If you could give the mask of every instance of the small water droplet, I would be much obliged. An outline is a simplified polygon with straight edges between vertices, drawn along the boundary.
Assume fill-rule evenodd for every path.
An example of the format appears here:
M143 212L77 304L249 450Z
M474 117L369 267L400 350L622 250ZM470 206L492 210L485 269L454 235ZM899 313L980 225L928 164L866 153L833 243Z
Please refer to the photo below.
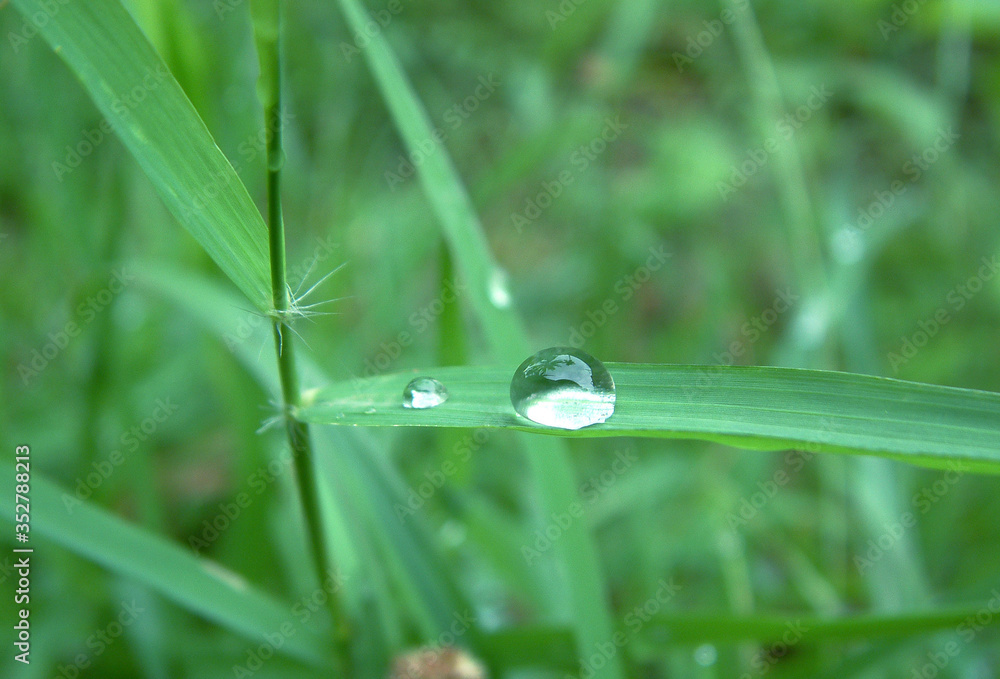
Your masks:
M498 267L493 270L490 277L488 293L491 302L495 307L503 309L509 307L511 303L511 296L509 290L509 279L505 270Z
M695 649L694 654L695 661L701 666L706 667L714 665L717 659L717 651L714 645L707 643L705 643Z
M536 423L564 429L576 429L606 421L614 412L616 396L613 378L601 362L581 350L568 347L552 347L538 352L524 361L515 372L511 382L510 395L515 412Z
M370 407L365 410L365 414L374 414L376 413L376 409L374 407Z
M422 409L435 407L445 402L449 396L448 391L440 381L427 377L419 377L410 381L403 390L403 407L407 408Z

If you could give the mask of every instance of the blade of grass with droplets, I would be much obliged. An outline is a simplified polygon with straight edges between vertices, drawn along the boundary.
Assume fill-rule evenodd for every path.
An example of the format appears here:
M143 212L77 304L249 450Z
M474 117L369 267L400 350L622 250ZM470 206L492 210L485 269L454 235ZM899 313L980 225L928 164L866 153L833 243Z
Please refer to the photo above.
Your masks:
M119 0L92 0L54 4L40 0L13 0L13 4L26 17L47 17L33 24L74 72L109 125L136 159L175 218L190 232L223 271L260 310L269 310L271 299L266 227L248 192L171 73Z
M554 435L588 437L631 436L703 439L749 449L768 450L795 448L816 451L885 456L934 467L959 464L973 472L1000 473L1000 394L837 372L765 367L719 367L606 363L616 383L617 402L614 414L606 422L571 431L537 425L515 414L507 394L514 367L446 367L423 371L443 381L451 394L447 402L429 410L402 409L401 390L417 371L372 377L362 383L334 384L310 395L310 403L298 415L309 422L341 425L475 427L509 428Z
M425 111L382 33L371 35L364 30L369 18L356 0L341 0L340 4L352 30L370 36L364 54L402 139L411 151L419 149L424 160L418 169L419 182L443 230L457 270L469 288L464 297L471 305L495 356L499 359L519 362L530 353L528 339L520 319L507 305L493 304L490 292L498 283L499 275L475 210L460 179L442 144L437 143ZM580 651L587 654L612 637L613 630L595 545L585 525L578 521L568 528L552 550L553 560L547 560L546 586L553 594L552 616L573 625ZM541 501L536 521L548 521L552 513L563 512L578 500L573 467L565 447L554 441L524 440L524 444L535 490ZM622 658L615 656L596 672L596 676L618 679L623 676Z
M237 576L211 561L198 558L186 549L145 531L106 511L63 491L39 473L34 473L31 490L32 510L31 520L32 536L40 535L119 574L132 578L189 610L258 643L287 624L296 625L298 633L287 637L279 651L319 667L328 666L328 659L318 649L324 648L323 637L310 628L298 628L291 604L284 604L257 590ZM0 505L4 517L14 517L13 494L4 492ZM2 470L8 479L14 477L13 464L3 463Z
M356 543L348 560L357 566L344 577L351 594L359 597L358 584L374 589L381 606L398 606L404 599L425 636L436 636L454 621L454 615L466 613L464 599L451 581L441 575L449 571L434 547L428 528L417 515L408 517L405 526L399 522L394 509L407 503L405 484L362 437L365 432L325 429L317 431L317 447L322 468L330 472L331 485L339 482L345 486L334 500L343 503L348 496L353 502L338 509L352 517L347 531ZM258 349L269 341L264 323L253 324L252 316L238 308L238 298L198 276L168 268L146 264L137 267L140 285L164 297L192 315L213 334L223 339L239 360L266 390L277 391L277 377L273 362L257 360ZM569 628L522 626L485 632L473 627L467 638L496 668L542 667L570 672L576 664L575 635ZM300 362L306 382L318 383L328 381L309 359ZM384 595L380 586L385 578L394 579L394 587ZM519 553L512 557L523 572L529 569ZM363 612L372 619L372 601L366 600ZM359 453L351 457L330 454L350 450ZM257 332L246 332L247 325L257 325ZM337 439L329 445L322 445L331 437Z

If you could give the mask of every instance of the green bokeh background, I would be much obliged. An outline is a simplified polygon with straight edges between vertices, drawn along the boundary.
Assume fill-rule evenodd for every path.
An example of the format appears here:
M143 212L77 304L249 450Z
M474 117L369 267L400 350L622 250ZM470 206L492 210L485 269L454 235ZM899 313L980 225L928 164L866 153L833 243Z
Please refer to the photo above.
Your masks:
M368 3L428 111L477 207L493 252L508 274L508 293L538 347L574 343L608 361L801 366L849 371L1000 392L1000 277L982 266L999 258L1000 4L982 2L712 3L639 1ZM101 303L114 271L148 273L163 265L229 285L193 239L177 225L119 141L98 131L102 118L64 64L39 37L10 41L25 19L8 6L0 9L0 346L4 367L0 419L6 456L16 443L30 442L39 472L70 489L113 449L127 447L125 461L90 500L182 545L280 449L280 432L254 433L275 408L226 346L231 338L210 335L186 312L137 281ZM797 469L783 454L750 453L702 443L609 440L569 441L602 567L612 619L618 622L669 577L684 585L670 607L683 611L885 613L984 601L1000 583L1000 510L994 478L945 475L885 461L820 457ZM311 297L337 314L298 324L306 353L337 380L378 371L492 361L462 300L441 304L449 271L439 227L415 177L404 177L408 157L361 54L366 39L350 33L333 2L288 3L286 30L285 210L290 278L306 287L343 264ZM0 658L6 676L55 676L134 596L151 610L80 675L99 677L205 677L230 675L249 643L56 546L38 543L35 663L28 670ZM494 433L418 512L487 625L511 625L540 619L531 568L504 568L535 535L523 453L512 436ZM255 93L257 66L247 2L126 2L259 205L264 205L264 121ZM302 590L302 550L290 473L277 480L204 554L261 587L293 601ZM910 676L958 634L948 633L846 643L807 639L765 669L772 676ZM623 649L630 677L760 677L761 644L730 643ZM377 434L380 448L414 489L449 457L459 435L402 430ZM937 677L989 677L1000 664L996 633L987 631L965 644ZM918 523L862 573L855 561L907 511ZM791 478L746 524L732 528L731 516L781 470ZM82 327L35 376L23 371L72 321ZM319 676L289 660L275 660L257 676ZM53 167L86 140L92 147L68 173ZM599 481L622 451L636 454L635 466ZM149 424L159 400L177 405L166 421ZM771 314L780 295L795 300L787 311ZM259 361L273 361L273 346L261 342Z

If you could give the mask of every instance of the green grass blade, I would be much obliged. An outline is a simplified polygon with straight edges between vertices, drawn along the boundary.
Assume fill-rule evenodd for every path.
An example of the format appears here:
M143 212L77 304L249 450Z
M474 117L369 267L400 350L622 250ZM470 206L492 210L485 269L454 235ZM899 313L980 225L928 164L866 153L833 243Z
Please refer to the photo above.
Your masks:
M454 260L455 267L470 286L468 297L494 348L521 347L526 341L521 320L508 309L498 307L490 301L489 286L496 268L476 212L443 145L435 140L434 130L423 107L382 34L376 33L365 48L364 53L402 138L411 153L418 153L423 159L419 167L418 177L422 188L445 232ZM341 5L353 31L364 33L369 18L356 0L341 0Z
M339 516L351 518L347 529L352 541L336 543L336 549L357 568L346 573L348 597L358 597L363 586L378 589L385 579L393 581L393 591L387 590L382 600L388 605L406 610L427 637L434 637L450 625L453 612L463 612L466 606L455 586L447 577L447 571L421 518L414 516L403 526L394 513L394 507L405 502L405 485L392 468L382 460L368 431L325 428L316 432L317 457L321 470L327 475ZM273 363L259 358L261 347L267 346L269 324L239 308L233 295L198 276L171 268L145 264L137 267L140 284L167 299L192 316L212 334L222 339L263 388L273 393L278 391L277 371ZM306 358L299 363L306 383L321 383L330 381L313 362ZM371 617L356 601L357 614Z
M39 32L73 70L104 117L140 165L171 212L249 299L262 311L271 307L266 227L246 189L173 76L119 0L93 0L55 4L32 0L14 0L13 4L25 17L44 16L48 19L37 24Z
M526 625L517 627L502 629L483 635L480 649L484 660L502 671L512 671L519 668L536 668L541 667L551 671L572 672L578 668L579 661L573 633L569 628L534 625Z
M460 179L442 144L437 143L426 113L382 33L371 34L365 29L370 19L356 0L341 0L340 4L352 30L370 36L364 54L400 134L411 152L419 150L423 158L418 174L420 183L443 230L457 270L468 287L467 296L495 356L500 359L521 361L528 353L529 342L520 319L507 305L493 304L490 293L501 272L495 264L476 212ZM548 565L547 587L552 593L551 613L560 621L572 624L582 652L589 653L610 638L613 629L606 601L605 583L601 573L595 546L585 526L575 525L565 532ZM550 513L562 511L578 499L573 468L566 450L556 441L535 441L526 447L533 485L540 500L536 521L546 520ZM613 656L595 676L617 679L623 676L622 659Z
M475 427L511 428L540 433L586 437L633 436L703 439L749 449L772 450L791 448L842 453L883 455L932 466L961 462L978 471L1000 473L1000 394L845 373L770 367L716 367L607 363L617 385L616 412L607 422L571 432L537 425L515 414L509 399L509 384L514 368L480 367L443 367L420 372L442 380L451 393L448 402L429 410L404 409L401 405L401 391L414 372L385 375L357 383L338 383L308 396L310 404L298 414L309 422L341 425Z
M32 479L32 536L40 535L116 573L132 578L189 610L256 642L265 641L265 635L274 634L285 624L293 624L298 633L288 637L280 648L281 652L318 666L329 665L328 660L317 650L324 647L323 638L311 629L299 628L291 607L257 591L235 575L210 561L198 558L182 547L147 532L87 502L76 503L76 499L36 472ZM4 517L14 517L13 495L5 493L0 505ZM13 465L5 463L2 470L8 479L14 477ZM67 506L63 497L72 498L72 506Z
M931 611L905 612L883 615L858 615L835 617L757 614L749 616L742 616L725 613L692 613L675 611L657 614L643 628L641 634L642 646L654 655L680 643L696 644L704 642L729 643L748 640L765 642L777 640L790 629L798 628L803 631L803 639L807 638L813 642L863 640L904 637L960 628L970 630L1000 625L1000 616L993 615L985 624L976 622L976 615L987 609L984 602L977 606L959 607Z

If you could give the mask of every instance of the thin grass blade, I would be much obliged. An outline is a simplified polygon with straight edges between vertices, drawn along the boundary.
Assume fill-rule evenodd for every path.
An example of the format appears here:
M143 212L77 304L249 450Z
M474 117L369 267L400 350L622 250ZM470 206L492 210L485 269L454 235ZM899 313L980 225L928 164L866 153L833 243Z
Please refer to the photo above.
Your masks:
M119 0L94 0L54 3L37 0L13 0L13 5L26 17L46 17L45 21L30 19L46 40L75 73L110 127L114 130L152 182L169 210L258 309L270 309L270 288L266 227L248 192L172 74Z

